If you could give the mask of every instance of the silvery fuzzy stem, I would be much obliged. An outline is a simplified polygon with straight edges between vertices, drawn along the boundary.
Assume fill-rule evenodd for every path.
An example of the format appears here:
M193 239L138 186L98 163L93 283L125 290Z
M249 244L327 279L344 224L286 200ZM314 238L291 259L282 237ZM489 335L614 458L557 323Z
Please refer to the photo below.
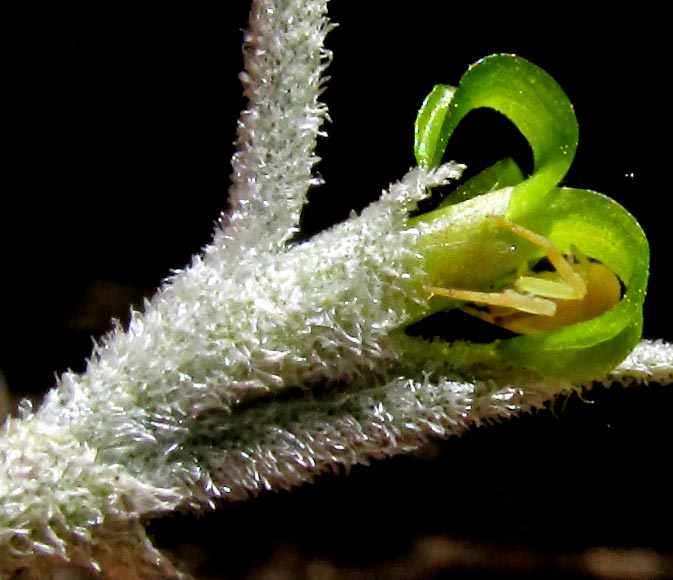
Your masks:
M614 382L618 382L624 385L645 383L673 384L673 344L658 340L642 340L630 355L615 369L611 372L606 380L602 381L607 384Z
M426 275L416 247L420 232L407 226L407 212L433 182L458 175L460 168L449 165L433 173L417 170L360 215L285 253L265 252L233 264L217 255L222 249L214 245L133 317L126 332L119 329L98 346L83 376L66 373L36 414L26 411L22 422L9 421L0 447L5 471L0 479L0 553L5 571L34 559L40 562L75 561L96 568L103 557L87 544L121 526L137 530L119 544L145 545L145 538L137 534L139 517L171 509L180 504L200 505L222 496L237 498L265 487L285 487L313 477L324 469L407 448L396 445L395 415L417 444L431 432L449 428L454 419L439 405L437 419L428 418L423 404L399 402L407 411L393 408L382 415L392 426L382 431L385 440L355 435L356 443L338 424L350 425L354 433L371 431L381 420L372 394L389 384L406 388L429 382L429 360L446 371L447 363L431 348L421 348L399 331L423 296ZM301 396L287 399L287 391L298 388ZM335 431L333 437L319 438L324 429ZM449 406L458 395L448 389ZM314 413L298 413L308 405Z
M427 298L424 288L428 281L423 255L417 251L424 229L408 228L407 210L436 182L459 175L460 168L449 164L432 173L416 169L361 215L283 253L265 252L236 265L213 257L220 249L211 247L147 305L144 314L134 314L126 333L118 331L99 344L84 375L66 374L36 414L26 412L23 422L10 421L1 450L6 471L0 479L3 562L14 567L35 557L39 564L72 561L91 567L112 565L92 545L102 538L116 549L132 552L147 543L138 519L187 505L199 507L219 498L239 499L263 489L287 488L312 479L324 471L418 448L429 436L458 434L470 424L506 416L573 386L529 381L525 390L513 386L505 376L483 383L464 381L459 372L490 361L488 350L420 341L400 331ZM141 577L166 574L167 567L150 548L143 548ZM127 529L119 538L111 530Z
M330 28L326 17L328 0L256 0L252 5L249 28L244 37L245 72L240 75L249 106L241 114L238 127L237 151L232 158L233 172L229 200L231 211L223 217L224 238L236 240L230 247L249 252L258 247L282 249L282 244L297 231L300 214L308 189L321 182L312 174L313 166L319 160L314 151L323 121L327 118L327 108L318 100L325 81L323 73L332 55L324 47L324 39Z
M457 176L462 168L449 163L435 171L415 170L363 213L286 252L265 252L233 264L218 257L221 248L212 246L131 319L127 332L119 330L99 344L84 375L65 374L36 414L26 411L22 422L9 421L0 451L6 469L0 478L0 553L7 571L23 564L46 567L58 562L71 562L140 577L166 577L174 573L148 543L139 520L186 505L199 509L217 499L241 499L260 491L287 488L310 480L325 471L415 449L430 437L461 433L468 425L502 418L537 405L574 387L566 382L540 381L529 374L501 372L497 377L489 347L427 342L407 336L402 328L425 307L429 279L420 240L442 234L440 229L408 227L408 212L432 184ZM471 227L488 213L485 207L445 226ZM129 561L109 561L108 549L133 554ZM486 381L468 381L463 377L481 365Z
M77 414L76 404L61 416L61 423L25 411L22 420L9 419L4 425L0 453L3 468L0 472L0 578L7 579L14 571L24 568L30 570L33 578L52 578L52 572L68 564L76 564L95 571L103 571L113 577L136 579L179 577L174 569L148 541L140 518L143 514L158 513L176 506L180 498L174 491L155 487L130 475L124 467L101 461L97 450L68 429L66 413Z
M305 243L292 247L282 254L267 252L237 264L213 257L219 250L213 246L187 270L177 276L145 309L145 313L133 316L126 333L118 332L99 345L84 375L66 374L40 411L40 416L63 424L65 413L70 431L78 431L108 462L125 464L133 474L143 474L158 485L185 487L212 485L201 468L187 469L189 463L198 463L184 446L198 434L210 435L199 426L213 413L222 421L262 397L270 405L292 388L308 389L327 383L355 385L368 384L376 376L381 383L406 357L398 337L410 314L427 296L423 289L428 281L421 256L416 250L419 232L406 226L407 207L423 194L433 176L423 171L415 171L360 215ZM81 413L79 409L101 410L101 414ZM180 470L174 471L171 463L180 463ZM75 416L68 411L75 405ZM455 176L459 170L449 166Z

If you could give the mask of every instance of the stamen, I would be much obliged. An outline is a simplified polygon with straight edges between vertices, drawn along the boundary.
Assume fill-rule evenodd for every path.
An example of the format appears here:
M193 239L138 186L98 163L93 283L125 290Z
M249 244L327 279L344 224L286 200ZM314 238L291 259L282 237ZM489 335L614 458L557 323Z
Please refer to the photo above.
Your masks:
M430 293L430 297L439 296L455 300L502 307L511 308L521 312L546 316L553 316L556 312L556 304L551 300L534 296L525 295L510 289L505 290L501 292L481 292L465 290L447 289L436 287L426 287L425 290Z
M571 299L582 300L585 296L587 291L585 282L559 250L554 246L550 240L541 235L529 230L502 217L494 214L492 218L498 223L520 237L544 249L545 254L560 276L568 285L572 290Z

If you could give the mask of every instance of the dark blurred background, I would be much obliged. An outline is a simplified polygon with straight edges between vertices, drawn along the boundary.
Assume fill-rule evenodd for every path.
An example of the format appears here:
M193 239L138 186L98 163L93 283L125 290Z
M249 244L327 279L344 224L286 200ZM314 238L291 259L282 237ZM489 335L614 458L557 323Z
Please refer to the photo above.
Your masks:
M219 6L217 12L178 9L95 9L37 13L17 21L6 56L4 125L7 138L5 183L0 201L2 276L0 367L13 393L43 393L66 368L82 371L94 338L109 330L110 317L125 318L131 305L138 307L172 269L182 268L209 239L220 210L225 209L237 115L244 103L237 75L242 67L240 45L249 7L241 0ZM642 549L673 557L670 457L672 388L652 387L597 389L546 411L430 446L423 457L402 458L355 470L351 475L323 477L319 485L230 506L208 516L213 527L181 519L155 531L163 543L181 546L180 531L208 530L199 543L234 547L221 565L233 576L249 574L258 563L289 552L302 562L325 561L370 571L413 552L421 537L486 546L494 566L457 565L469 577L501 577L518 569L503 567L495 549L511 554L523 549L522 561L541 562L542 569L575 578L583 566L556 564L557 554L582 554L597 547ZM673 322L667 288L671 248L669 205L671 111L664 85L671 53L661 15L641 11L605 14L591 22L584 12L536 11L511 6L491 10L476 2L459 8L448 2L372 3L333 2L330 13L339 26L328 38L334 57L325 99L330 109L329 139L320 142L318 171L327 183L313 191L301 225L308 236L346 217L351 209L361 209L413 165L413 121L423 99L435 83L455 84L470 63L493 52L514 52L542 67L560 83L575 106L580 128L580 146L566 184L602 191L627 207L642 223L652 246L652 272L646 311L645 336L673 340ZM487 112L474 115L451 144L447 157L480 167L514 152L524 164L529 161L525 143L508 124Z

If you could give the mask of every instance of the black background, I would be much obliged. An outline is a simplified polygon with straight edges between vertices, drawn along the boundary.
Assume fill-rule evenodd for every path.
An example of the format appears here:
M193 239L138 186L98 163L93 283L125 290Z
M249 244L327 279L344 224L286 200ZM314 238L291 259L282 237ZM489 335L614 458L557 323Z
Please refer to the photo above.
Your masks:
M120 317L207 242L226 198L237 115L243 103L237 75L242 65L240 43L247 16L247 2L233 2L211 13L173 9L39 13L19 20L8 45L5 74L6 178L0 200L2 277L0 366L14 392L44 391L67 368L82 370L93 337L105 332L109 316ZM652 248L652 272L646 311L645 336L673 339L668 283L670 261L670 98L665 87L670 52L657 14L611 14L593 22L584 13L554 8L544 14L513 6L498 10L423 1L408 4L334 2L330 14L339 25L327 41L335 56L325 97L333 122L318 150L323 160L317 168L327 184L313 191L301 225L308 235L345 218L352 208L361 209L413 165L413 120L423 98L435 83L455 84L470 63L492 52L514 52L542 67L560 83L575 106L580 128L579 154L564 183L605 192L628 208L644 226ZM223 538L245 556L243 545L255 541L263 556L281 535L307 553L340 559L328 546L338 545L333 523L348 518L359 531L342 540L349 547L403 543L418 534L437 533L510 545L574 552L594 545L647 546L673 553L670 533L659 529L673 515L670 500L670 386L590 392L593 406L574 399L564 408L485 429L440 444L433 460L403 459L384 462L375 469L358 469L348 478L324 478L321 485L225 508L215 521L228 529ZM526 146L507 124L486 113L465 124L446 157L482 167L514 151L526 163ZM96 309L93 281L122 290L92 318L80 315Z

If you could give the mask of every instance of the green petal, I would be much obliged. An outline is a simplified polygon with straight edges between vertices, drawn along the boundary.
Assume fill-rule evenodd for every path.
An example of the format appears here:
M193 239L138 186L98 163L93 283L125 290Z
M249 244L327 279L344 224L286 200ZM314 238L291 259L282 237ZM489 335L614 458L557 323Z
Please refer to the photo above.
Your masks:
M468 200L478 195L508 187L518 185L524 180L524 176L520 169L514 160L510 158L506 158L487 168L460 185L445 198L438 207L439 209Z
M517 187L511 203L509 216L512 220L543 205L543 200L565 175L573 160L578 140L578 128L573 108L566 95L553 78L544 71L521 57L505 54L498 54L482 59L470 67L455 90L445 85L437 85L425 100L416 120L415 131L415 153L419 166L432 167L440 164L449 139L462 119L471 111L480 108L490 108L504 115L513 122L528 141L533 152L534 162L533 174Z
M607 265L619 276L625 287L625 294L620 302L601 316L551 332L540 332L503 341L497 347L506 359L537 371L545 376L580 381L587 381L604 375L622 361L639 341L643 324L642 311L649 271L649 246L644 233L635 219L620 205L599 193L583 190L563 188L556 189L546 212L541 212L525 226L546 235L561 251L568 252L572 243L585 254Z
M419 112L415 124L415 134L414 151L419 166L432 167L438 166L444 153L450 134L443 131L443 127L450 110L449 105L457 89L448 85L436 85L425 99Z

